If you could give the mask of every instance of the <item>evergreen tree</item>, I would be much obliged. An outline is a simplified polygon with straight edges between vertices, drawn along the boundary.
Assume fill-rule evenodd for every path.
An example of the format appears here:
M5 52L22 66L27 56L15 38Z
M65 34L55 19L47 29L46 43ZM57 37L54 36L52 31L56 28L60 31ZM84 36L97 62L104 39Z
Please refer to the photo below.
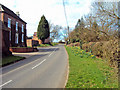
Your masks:
M47 39L50 35L49 26L48 22L45 17L44 15L42 16L37 29L37 35L38 39L42 40L43 44L46 38Z
M85 23L83 17L80 19L78 19L77 26L76 24L75 28L84 28L85 27Z

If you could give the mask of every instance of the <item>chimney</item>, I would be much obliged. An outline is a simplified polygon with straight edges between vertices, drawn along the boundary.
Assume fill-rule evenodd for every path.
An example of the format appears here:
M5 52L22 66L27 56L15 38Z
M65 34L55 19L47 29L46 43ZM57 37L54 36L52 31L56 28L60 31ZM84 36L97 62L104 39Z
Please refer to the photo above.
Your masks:
M16 14L19 18L20 16L19 11L17 11Z

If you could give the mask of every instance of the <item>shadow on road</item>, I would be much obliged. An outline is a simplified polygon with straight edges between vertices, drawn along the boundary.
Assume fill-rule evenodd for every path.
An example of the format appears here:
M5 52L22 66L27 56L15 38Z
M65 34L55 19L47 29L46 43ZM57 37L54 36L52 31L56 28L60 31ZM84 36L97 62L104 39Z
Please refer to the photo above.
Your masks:
M39 52L51 52L55 50L56 50L56 51L60 49L58 48L38 48Z

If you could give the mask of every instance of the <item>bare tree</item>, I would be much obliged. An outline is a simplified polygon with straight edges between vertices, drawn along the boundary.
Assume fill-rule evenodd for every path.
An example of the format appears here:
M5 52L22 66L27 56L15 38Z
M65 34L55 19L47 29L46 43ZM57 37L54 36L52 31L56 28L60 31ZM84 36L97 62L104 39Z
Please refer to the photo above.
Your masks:
M62 27L58 25L52 25L52 28L50 34L51 32L51 38L53 42L55 40L53 39L58 39L60 36L59 31L60 33L60 29L62 29Z
M120 19L120 17L118 15L118 3L116 2L94 2L92 6L93 6L92 9L93 12L87 16L86 15L86 20L88 25L87 26L88 29L93 30L99 33L99 35L105 35L103 36L107 38L107 40L111 39L111 35L113 39L113 37L113 35L111 34L115 34L116 34L116 33L118 30L118 22ZM92 25L94 22L95 20L98 24L99 25L99 29L93 29ZM115 38L116 38L118 37L114 37Z

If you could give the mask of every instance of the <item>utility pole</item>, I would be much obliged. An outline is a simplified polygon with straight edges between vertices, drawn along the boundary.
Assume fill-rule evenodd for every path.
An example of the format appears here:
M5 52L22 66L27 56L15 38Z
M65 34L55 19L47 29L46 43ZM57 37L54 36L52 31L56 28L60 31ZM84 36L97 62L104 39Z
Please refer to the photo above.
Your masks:
M63 0L63 4L65 17L67 26L68 34L68 41L70 41L69 38L69 27L67 17L65 5L64 0Z
M67 27L68 31L68 41L70 41L69 36L69 26Z

